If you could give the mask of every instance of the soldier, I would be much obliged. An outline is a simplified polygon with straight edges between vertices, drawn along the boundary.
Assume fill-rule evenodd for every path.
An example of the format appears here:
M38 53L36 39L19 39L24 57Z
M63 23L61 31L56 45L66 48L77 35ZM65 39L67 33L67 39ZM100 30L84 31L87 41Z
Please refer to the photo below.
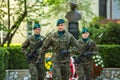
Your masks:
M44 38L44 37L40 35L41 27L39 23L35 23L33 27L33 32L35 33L22 44L22 51L27 57L29 64L29 69L31 76L31 80L44 80L45 71L44 70L44 64L42 63L38 66L36 66L36 63L37 57L39 53L39 49L36 49L36 50L33 54L32 51L35 50L36 46L39 44L37 43L43 42ZM28 50L29 48L29 52Z
M78 80L93 80L92 77L92 72L93 62L94 62L92 58L93 55L98 54L98 49L96 45L93 40L90 39L89 36L90 35L88 29L87 28L83 28L82 31L82 39L79 39L78 42L80 48L79 48L82 53L83 51L84 50L87 48L87 49L84 54L81 54L81 58L80 56L81 61L80 64L77 65L77 70L75 71L79 71L77 73L79 77Z
M41 56L45 55L45 53L49 47L50 46L54 47L53 48L52 62L53 64L52 63L53 68L52 73L53 73L52 77L53 75L53 80L69 80L70 72L70 56L71 52L72 54L77 51L78 51L78 44L76 40L72 35L73 34L71 34L65 30L65 21L63 19L59 19L57 22L57 28L58 30L52 34L45 40L41 49L40 50L41 52L38 60L45 59L42 57Z

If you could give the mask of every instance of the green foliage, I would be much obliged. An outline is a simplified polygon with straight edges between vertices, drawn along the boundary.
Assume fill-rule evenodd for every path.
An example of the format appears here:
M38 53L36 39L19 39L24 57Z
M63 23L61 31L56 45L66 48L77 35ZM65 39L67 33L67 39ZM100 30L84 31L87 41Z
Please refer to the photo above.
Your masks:
M11 47L7 48L0 48L0 80L4 80L3 79L5 76L5 72L6 68L11 69L24 69L28 68L28 62L27 64L25 56L21 51L21 47ZM114 68L119 68L120 66L120 55L119 53L120 49L120 45L98 45L99 50L101 55L102 56L105 67Z
M99 23L99 21L106 19L102 16L97 17L99 16L92 18L92 22L95 23Z
M104 44L120 44L120 24L114 23L109 23L105 26L107 26L105 30L104 28L103 34L104 33L103 37L101 38L101 42L99 43Z
M120 59L120 55L119 53L120 47L120 45L98 45L99 50L104 62L105 67L120 67L120 61L119 63ZM7 49L10 53L9 58L9 63L8 68L11 69L24 69L28 68L28 63L26 62L25 55L22 54L20 50L22 49L19 47L11 47ZM17 66L14 66L15 65Z
M21 52L21 48L19 47L10 47L6 49L10 52L8 53L10 53L8 62L9 66L8 64L8 69L27 69L28 67L28 63L27 63L25 55Z
M12 3L11 1L12 0L8 0L10 1L10 20L11 22L10 23L11 29L6 28L7 30L7 32L9 32L13 34L14 31L16 34L17 26L18 28L23 20L24 19L24 20L28 21L32 21L37 20L41 22L42 26L51 26L55 27L53 25L56 20L56 19L61 18L65 18L65 14L69 11L70 7L68 6L71 1L72 0L27 0L27 4L26 5L27 7L24 6L25 0L14 0ZM88 15L92 13L92 12L89 6L91 5L91 1L93 0L85 0L81 1L79 0L75 0L76 3L77 1L78 7L78 11L79 9L81 13L81 9L82 10L88 14L86 14L89 18L90 16ZM4 15L3 16L1 19L0 17L0 21L6 25L3 26L9 26L7 22L8 22L5 17L9 15L8 14L7 10L9 10L7 6L8 6L8 5L7 1L2 0L1 2L0 0L1 4L2 5L6 5L1 7L0 8L0 15ZM24 12L25 9L28 14L22 15ZM8 40L10 43L10 38ZM4 14L5 12L6 10L6 14ZM1 9L4 8L5 10ZM1 26L0 29L2 29ZM13 38L12 35L11 38ZM13 4L12 6L11 3ZM23 18L25 17L25 19ZM13 28L14 26L14 30ZM6 42L5 40L4 42Z
M102 20L104 20L104 18L102 17L97 17L99 18L96 17L94 18L93 19L90 23L89 21L89 24L87 26L89 30L90 34L90 38L91 38L96 41L97 44L120 44L120 39L119 41L120 38L120 34L119 36L120 32L120 24L115 23L111 23L101 24ZM101 38L98 38L100 34L103 34Z
M12 43L11 42L10 47L14 47L18 46L18 47L22 45L21 43ZM4 47L7 47L7 44L4 44Z
M93 25L95 26L89 27L88 28L88 29L90 33L90 38L91 38L98 42L99 41L95 40L102 32L103 31L98 28L101 27L97 24Z
M77 4L78 4L78 8L80 11L81 13L82 11L82 19L84 15L85 18L86 16L86 20L90 18L94 15L95 15L92 11L91 7L90 6L95 4L91 2L93 2L93 0L76 0ZM71 1L72 0L70 0L70 1Z
M56 5L54 4L59 4L64 2L64 0L44 0L44 4L54 5L52 4Z
M2 41L4 42L0 44L0 46L3 46L6 42L7 40L8 42L8 47L9 45L10 44L12 39L18 28L21 23L26 16L27 14L26 0L13 1L12 5L13 4L11 8L11 2L10 0L6 1L2 0L1 2L0 0L1 4L0 5L6 4L5 5L7 6L2 7L4 12L5 11L8 13L3 15L5 16L0 19L1 22L0 23L5 24L5 26L8 26L6 35L4 37L6 38ZM7 21L5 17L7 17L7 16L11 19L7 19ZM16 17L13 16L17 15L16 16ZM11 23L13 24L8 24ZM0 8L1 10L1 6ZM14 21L15 20L17 21Z
M7 71L5 71L8 65L8 60L9 56L8 58L9 52L4 48L0 48L0 80L3 80L5 78L6 72Z
M7 29L4 24L0 24L0 30L7 31Z
M102 57L103 57L103 59L105 67L110 67L108 68L112 67L116 68L120 68L120 53L119 55L120 51L120 45L100 45L98 46Z
M90 22L87 27L88 27L89 32L90 34L90 38L94 40L97 44L100 44L100 41L103 36L102 35L99 39L99 37L102 33L103 35L104 25L99 24L101 23L94 22L96 23Z

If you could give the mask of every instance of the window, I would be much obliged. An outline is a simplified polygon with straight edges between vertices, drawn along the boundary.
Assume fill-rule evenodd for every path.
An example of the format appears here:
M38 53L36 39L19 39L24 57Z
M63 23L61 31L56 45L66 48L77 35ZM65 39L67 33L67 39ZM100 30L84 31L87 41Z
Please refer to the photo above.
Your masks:
M99 16L102 16L106 18L107 12L107 0L99 0Z
M27 24L27 37L30 37L32 34L32 21L28 21Z

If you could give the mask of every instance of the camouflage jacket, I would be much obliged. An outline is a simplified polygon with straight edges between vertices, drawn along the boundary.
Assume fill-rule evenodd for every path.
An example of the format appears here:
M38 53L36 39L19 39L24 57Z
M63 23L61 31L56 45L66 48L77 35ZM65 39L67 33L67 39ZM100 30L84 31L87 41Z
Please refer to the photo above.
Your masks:
M70 58L70 56L71 52L73 54L78 51L78 44L76 40L72 35L73 34L68 33L70 32L64 31L66 32L62 35L64 36L59 37L57 32L55 32L52 34L47 38L46 39L44 42L42 47L40 51L41 51L40 55L42 56L46 54L45 53L50 46L54 49L53 50L52 61L57 62L69 62ZM62 50L69 50L70 54L66 55L67 56L60 56L59 51Z
M82 51L85 50L86 47L91 43L92 43L92 47L91 45L87 50L88 51L84 51L87 53L88 52L92 52L94 56L95 55L100 53L98 53L98 48L93 40L89 39L88 39L86 43L81 39L78 40L79 48L80 52L84 52ZM83 55L82 54L81 59L84 63L85 62L92 61L93 60L92 57L93 56L87 57Z
M44 38L45 37L41 36L37 39L34 38L34 35L31 36L31 37L26 40L25 41L22 45L22 52L25 54L32 52L36 47L39 42L44 40ZM39 49L38 50L39 52Z

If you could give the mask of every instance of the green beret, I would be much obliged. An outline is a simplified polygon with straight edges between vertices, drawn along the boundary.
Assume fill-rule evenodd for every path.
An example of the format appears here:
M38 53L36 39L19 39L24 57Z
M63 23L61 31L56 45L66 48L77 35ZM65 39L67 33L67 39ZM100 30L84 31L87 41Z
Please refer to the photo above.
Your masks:
M65 20L63 19L58 19L56 26L58 26L60 24L65 23Z
M41 28L41 25L39 23L35 23L33 27L33 30L37 28Z
M87 28L83 28L81 33L83 34L84 33L89 32Z

